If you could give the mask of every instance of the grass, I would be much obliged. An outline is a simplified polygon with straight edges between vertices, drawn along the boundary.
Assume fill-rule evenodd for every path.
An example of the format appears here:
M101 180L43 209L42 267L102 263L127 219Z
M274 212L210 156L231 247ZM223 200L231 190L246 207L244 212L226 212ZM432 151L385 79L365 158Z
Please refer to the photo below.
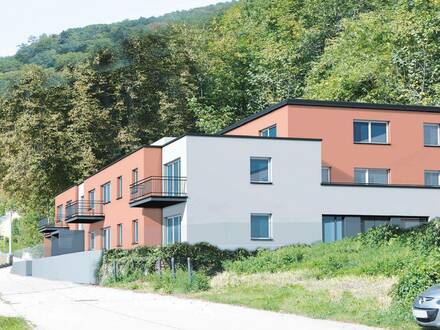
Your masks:
M199 298L215 302L231 304L272 311L298 314L308 316L314 318L329 319L347 322L361 323L367 325L385 327L393 329L418 329L414 322L402 320L395 317L390 307L385 307L381 304L380 300L372 297L359 298L348 291L343 291L336 297L327 289L310 290L301 285L295 284L280 286L276 285L258 284L251 285L227 286L220 289L214 289L204 292L196 293L191 295L192 297Z
M25 320L21 318L0 316L0 329L5 330L26 330L31 329L31 328Z
M412 318L411 305L415 297L427 288L440 282L440 222L438 219L416 229L402 230L392 226L382 226L371 230L355 238L350 238L328 244L296 245L285 247L275 250L261 250L254 254L224 261L222 271L208 281L206 276L202 275L198 285L188 288L184 272L174 281L166 272L160 277L149 275L137 280L127 280L116 285L130 289L176 293L190 297L222 303L241 305L259 309L304 315L315 318L335 320L393 329L419 329Z
M216 276L211 280L211 290L189 294L190 297L221 303L231 304L272 311L297 314L322 319L329 319L341 321L395 329L417 329L415 323L409 319L401 318L399 313L396 313L388 293L396 282L396 278L388 278L380 276L345 276L316 280L305 273L288 271L280 273L238 274L225 272Z

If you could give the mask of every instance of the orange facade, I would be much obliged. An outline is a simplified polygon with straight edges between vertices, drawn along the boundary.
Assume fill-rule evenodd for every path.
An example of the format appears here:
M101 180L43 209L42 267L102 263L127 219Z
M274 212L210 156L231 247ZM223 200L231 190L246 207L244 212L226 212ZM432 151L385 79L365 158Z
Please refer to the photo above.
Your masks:
M424 170L440 170L440 148L424 146L424 123L440 123L440 112L416 110L379 109L364 107L330 106L285 104L276 109L225 132L230 135L260 135L260 130L273 125L277 125L277 136L282 137L307 138L322 138L322 165L331 167L331 182L353 183L355 168L383 168L389 170L389 184L411 184L424 185ZM388 122L388 144L364 144L354 143L353 132L354 120L368 120Z
M162 172L161 163L161 147L143 147L101 170L89 178L85 179L82 185L72 187L55 197L55 206L66 206L69 201L77 201L82 199L88 201L91 191L94 191L95 204L104 199L102 186L110 182L110 201L103 205L104 220L88 224L69 224L64 221L56 223L57 226L67 225L71 230L84 229L85 250L91 249L91 232L95 237L95 249L103 249L103 228L110 228L110 244L112 248L118 247L127 249L142 245L152 246L161 244L162 230L161 220L162 216L162 209L133 208L129 206L130 196L130 185L134 179L134 171L137 170L137 180L152 176L161 176ZM134 235L134 220L138 225L138 236L136 242ZM118 225L122 225L122 243L118 231Z

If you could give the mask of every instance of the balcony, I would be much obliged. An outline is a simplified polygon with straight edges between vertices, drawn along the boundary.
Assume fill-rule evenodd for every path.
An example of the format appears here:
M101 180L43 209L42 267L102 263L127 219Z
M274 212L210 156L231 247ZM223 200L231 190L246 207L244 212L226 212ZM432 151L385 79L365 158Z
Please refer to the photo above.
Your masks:
M45 237L49 237L50 236L55 232L61 228L65 228L66 227L56 226L52 220L46 218L42 218L44 219L39 220L38 224L38 228L39 232L43 234Z
M149 177L131 185L130 188L130 201L129 203L131 207L156 208L161 208L184 202L187 200L186 183L186 177L157 177Z
M70 223L87 224L98 222L104 220L103 205L103 201L94 201L80 200L68 204L65 208L65 219L66 223Z

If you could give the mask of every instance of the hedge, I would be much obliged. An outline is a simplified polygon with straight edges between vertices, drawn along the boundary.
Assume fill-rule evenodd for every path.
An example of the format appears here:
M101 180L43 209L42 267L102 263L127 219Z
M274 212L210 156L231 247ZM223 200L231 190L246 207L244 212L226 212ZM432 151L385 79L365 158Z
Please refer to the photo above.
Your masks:
M177 269L187 269L187 257L191 258L193 270L211 276L224 270L223 263L229 260L240 260L246 258L256 253L245 249L227 250L223 250L207 243L199 243L192 245L185 243L175 243L177 244L157 247L148 247L144 246L129 250L115 249L105 251L97 272L98 281L102 284L110 281L135 280L147 275L155 272L157 263L160 259L163 270L170 269L170 261L173 256Z

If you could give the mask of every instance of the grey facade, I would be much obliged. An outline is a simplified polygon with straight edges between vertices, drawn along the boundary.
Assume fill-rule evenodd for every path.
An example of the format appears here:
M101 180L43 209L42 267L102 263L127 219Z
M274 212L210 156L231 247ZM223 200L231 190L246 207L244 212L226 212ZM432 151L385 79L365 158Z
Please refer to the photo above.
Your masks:
M51 239L51 256L56 256L64 254L80 252L84 251L84 230L71 230L63 228L52 234Z

